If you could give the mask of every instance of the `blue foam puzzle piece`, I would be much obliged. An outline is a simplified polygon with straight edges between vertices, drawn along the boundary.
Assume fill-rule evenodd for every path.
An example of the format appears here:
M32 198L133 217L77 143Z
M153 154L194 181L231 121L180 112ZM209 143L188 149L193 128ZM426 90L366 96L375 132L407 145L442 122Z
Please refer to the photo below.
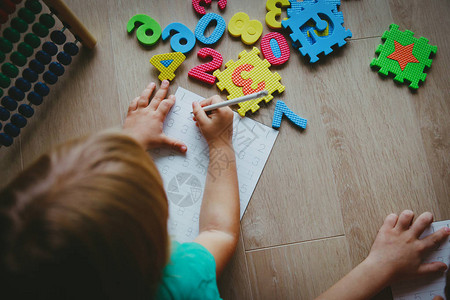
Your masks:
M226 27L226 23L224 19L220 15L213 13L208 13L201 18L197 24L195 31L195 36L197 40L206 45L210 45L214 44L219 41L225 31ZM208 38L204 36L205 31L208 26L212 20L216 20L217 24L212 34Z
M176 52L187 53L191 51L194 47L196 43L196 38L193 32L185 25L181 23L175 22L170 24L165 27L162 33L162 39L165 40L173 34L170 40L170 44L173 51ZM184 41L184 43L181 42Z
M347 43L344 39L352 37L351 31L343 27L343 18L337 17L333 11L335 4L330 3L330 0L308 0L307 4L303 5L299 13L291 13L291 17L282 21L282 26L292 32L290 35L294 48L297 48L303 56L309 55L311 64L319 60L318 54L323 53L326 55L330 54L333 50L331 47L337 44L340 48ZM313 28L305 29L306 23L311 19L314 21L318 30L322 31L326 29L327 23L329 24L329 32L328 36L319 36L314 32ZM322 19L321 16L326 16L328 21ZM306 34L309 33L310 37Z
M282 116L284 115L293 123L297 126L301 128L305 129L307 125L307 120L303 118L302 118L296 114L291 110L290 110L284 102L280 100L278 100L276 104L276 105L273 117L272 127L276 129L278 129L281 125Z
M289 0L291 4L291 7L287 9L287 13L288 17L290 17L295 14L301 13L306 6L315 4L318 0L306 0L299 2L296 0ZM341 23L345 22L344 21L343 14L338 9L340 5L340 0L326 0L324 1L332 5L332 11L336 18L340 20Z
M168 59L170 60L162 60L160 61L162 65L165 65L163 66L168 67L173 61L173 59Z

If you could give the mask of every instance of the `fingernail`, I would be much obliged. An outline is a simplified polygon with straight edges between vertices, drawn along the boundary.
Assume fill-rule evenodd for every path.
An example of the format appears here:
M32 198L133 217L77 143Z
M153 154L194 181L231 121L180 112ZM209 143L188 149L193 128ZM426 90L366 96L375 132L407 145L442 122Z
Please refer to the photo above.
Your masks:
M448 227L444 227L444 231L447 233L450 233L450 228Z
M439 271L443 271L442 272L447 270L447 266L446 265L442 265L439 269Z
M163 80L162 85L163 86L165 87L166 86L169 84L168 80Z
M182 152L186 152L187 150L187 148L184 144L182 147L181 145L181 150Z

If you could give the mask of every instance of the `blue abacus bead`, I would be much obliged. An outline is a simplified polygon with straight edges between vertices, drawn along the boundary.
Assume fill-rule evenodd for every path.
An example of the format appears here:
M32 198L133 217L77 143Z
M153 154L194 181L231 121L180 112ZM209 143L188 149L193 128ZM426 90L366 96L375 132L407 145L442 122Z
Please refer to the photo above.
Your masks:
M66 41L66 36L62 31L56 30L51 33L50 37L53 42L59 45L61 45L65 43Z
M9 119L10 115L9 111L5 108L0 106L0 119L1 121L5 121Z
M57 46L54 43L46 41L42 46L43 51L44 51L50 55L53 56L57 54L58 50Z
M52 72L51 71L47 71L43 74L43 78L46 83L51 84L55 84L57 82L58 78L58 76Z
M8 135L5 133L0 133L0 144L7 147L11 146L13 142L13 138Z
M19 128L19 129L25 127L27 124L27 119L21 115L16 113L11 118L11 123L15 126Z
M17 137L20 133L20 128L10 123L9 123L5 125L3 131L8 135L12 137Z
M40 96L44 97L48 95L50 91L49 87L44 83L40 82L39 82L35 84L34 88L35 92L39 94Z
M30 101L31 104L38 106L43 103L43 97L36 92L34 91L33 91L29 93L27 97L28 101Z
M57 58L58 61L62 64L67 66L68 65L72 62L72 57L70 55L63 51L63 52L58 53Z
M29 68L27 68L23 70L22 75L27 81L31 82L35 82L38 78L38 74L36 72Z
M54 73L54 74L58 76L62 76L63 75L65 70L63 66L59 63L57 62L52 62L49 66L49 70Z
M79 51L79 47L76 44L72 42L69 42L65 44L63 48L65 52L72 56L73 56L77 55Z
M28 118L32 117L34 114L34 110L30 105L26 104L21 104L18 109L19 113Z
M35 59L34 59L30 61L29 65L30 69L39 74L43 72L45 70L45 66L37 60Z
M22 91L24 92L28 92L31 88L31 83L27 80L21 77L16 80L15 85L17 87Z
M17 101L22 101L25 97L25 96L24 92L19 89L18 87L14 86L8 89L8 95L12 98Z
M3 106L5 108L10 111L12 111L16 110L18 104L17 103L15 100L8 96L4 96L1 101L1 103Z
M44 51L41 50L36 53L36 59L41 63L44 65L49 64L51 62L51 58L50 54Z

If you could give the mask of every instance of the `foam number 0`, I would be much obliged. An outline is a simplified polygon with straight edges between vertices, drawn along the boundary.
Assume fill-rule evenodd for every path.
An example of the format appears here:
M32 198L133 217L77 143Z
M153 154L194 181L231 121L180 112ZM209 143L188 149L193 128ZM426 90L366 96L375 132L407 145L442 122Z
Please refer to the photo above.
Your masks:
M263 29L261 22L254 20L250 20L248 14L241 12L237 12L230 20L228 26L228 30L231 35L235 37L241 36L242 42L248 45L252 45L258 40L262 33Z
M152 46L158 41L161 36L161 28L158 22L153 19L149 15L139 14L134 16L128 21L127 26L127 30L130 34L137 26L136 34L138 41L144 45L148 46ZM152 34L146 34L150 32Z
M264 57L268 60L270 64L275 65L280 65L285 63L289 59L290 55L290 51L289 46L285 38L282 34L275 32L270 32L263 37L261 41L261 51Z
M190 70L188 74L189 77L194 78L206 83L213 85L216 81L216 77L205 72L214 71L220 68L223 62L223 58L221 54L217 51L213 49L209 48L201 48L197 54L199 58L204 59L208 57L212 57L212 61L195 67Z
M214 13L208 13L201 18L198 23L195 30L195 35L198 40L202 43L206 45L211 45L216 43L222 36L226 28L226 22L221 16ZM212 34L207 38L204 36L205 31L208 26L214 19L217 23L216 26Z
M166 26L162 33L162 39L165 40L171 35L171 33L175 32L170 41L170 44L173 51L176 52L186 53L192 50L196 43L196 39L194 35L190 29L186 26L184 24L175 22L170 24Z
M192 0L192 4L196 12L202 15L205 15L206 13L204 6L201 6L200 3L202 2L208 5L210 5L212 1L213 0ZM219 8L222 10L226 7L227 3L227 0L219 0L218 3Z
M266 10L268 11L265 18L266 23L269 28L274 29L279 29L282 27L281 22L277 21L277 17L281 16L281 8L287 7L291 6L289 0L267 0L266 5Z
M265 88L266 83L263 81L258 83L258 85L256 89L252 89L253 80L250 78L244 79L242 76L242 72L246 71L249 72L254 68L254 66L249 64L243 64L237 67L236 67L232 74L232 79L233 83L237 86L242 87L242 91L244 95L246 95L254 93L261 91Z

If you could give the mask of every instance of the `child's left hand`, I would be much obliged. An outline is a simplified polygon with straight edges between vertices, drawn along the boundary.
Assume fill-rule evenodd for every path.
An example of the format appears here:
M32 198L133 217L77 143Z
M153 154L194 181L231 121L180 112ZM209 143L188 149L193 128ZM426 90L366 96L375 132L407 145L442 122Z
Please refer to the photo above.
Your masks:
M165 79L151 101L149 100L156 87L155 83L150 83L142 93L131 102L123 127L124 131L135 139L147 149L163 146L167 146L172 147L183 153L187 151L186 145L182 142L166 136L163 132L163 123L168 113L175 102L175 96L171 95L165 100L169 86L169 82Z

